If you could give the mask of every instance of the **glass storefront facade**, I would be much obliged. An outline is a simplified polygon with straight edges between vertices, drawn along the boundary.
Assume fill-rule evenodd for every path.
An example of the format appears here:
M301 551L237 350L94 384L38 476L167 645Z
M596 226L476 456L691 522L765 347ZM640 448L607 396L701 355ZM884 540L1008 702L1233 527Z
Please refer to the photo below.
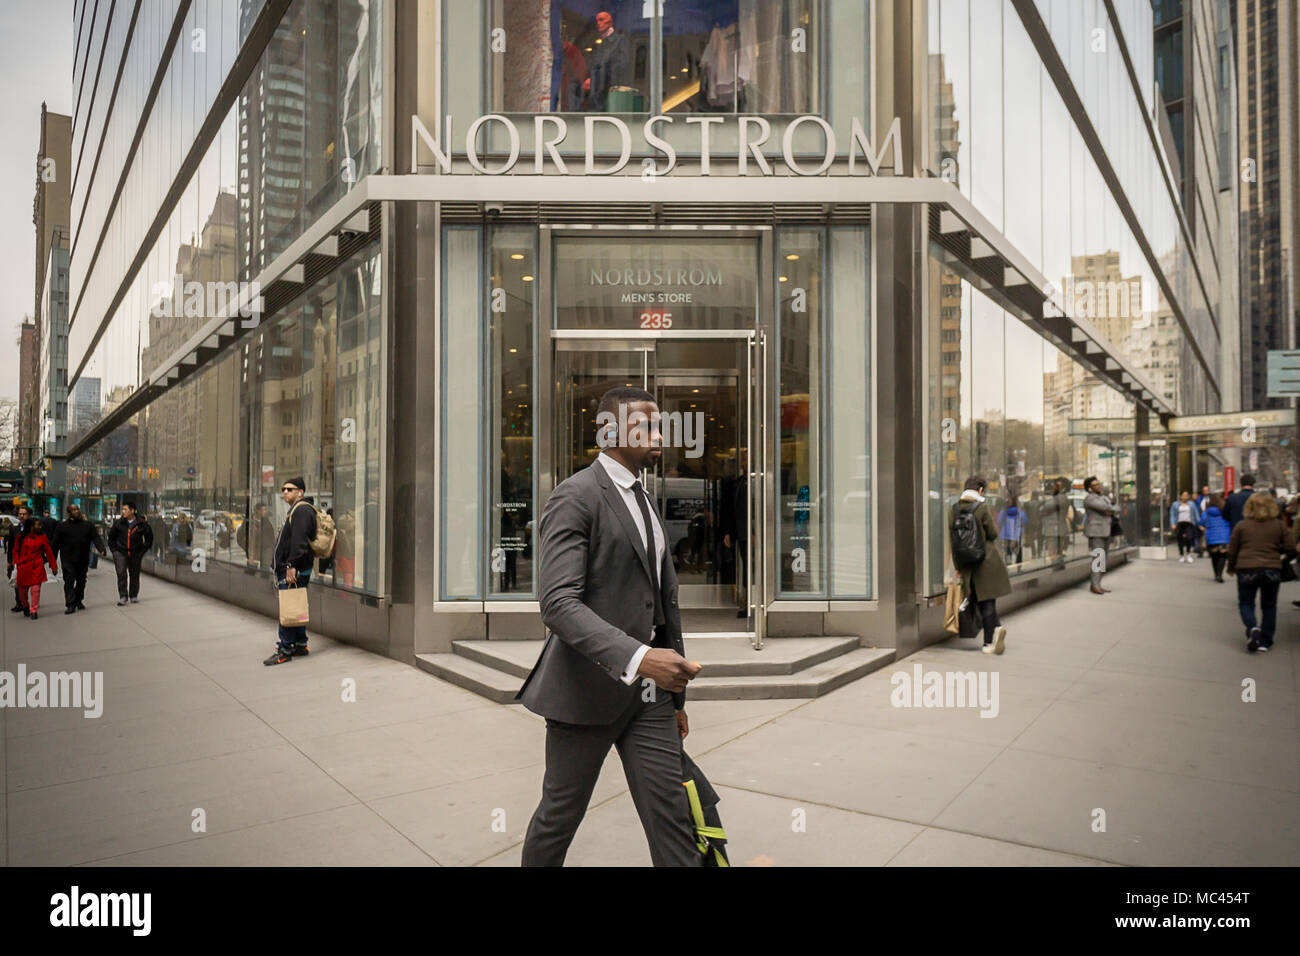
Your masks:
M981 475L989 483L985 495L1000 532L999 546L1012 576L1039 570L1089 553L1084 531L1084 481L1097 476L1121 508L1120 533L1113 536L1112 547L1138 544L1140 523L1135 466L1136 419L1134 404L1060 349L1037 334L1030 325L979 290L976 278L967 274L936 244L929 254L928 457L928 534L926 560L928 593L940 594L952 561L947 529L952 507L962 492L967 475Z
M1096 474L1122 507L1116 549L1144 543L1159 520L1165 463L1144 422L1221 409L1216 266L1199 257L1168 188L1169 160L1149 135L1150 12L1108 19L1105 4L991 0L514 0L416 5L296 0L271 24L264 4L194 4L216 58L129 44L119 55L167 60L163 95L142 122L178 131L163 150L147 135L121 175L131 202L111 203L110 171L79 164L73 207L91 210L73 245L69 377L99 384L98 414L79 415L70 435L69 493L110 504L130 494L165 526L156 558L174 579L203 574L194 552L232 573L267 574L268 542L283 520L279 483L298 473L339 526L339 549L315 579L326 593L357 598L330 628L404 635L369 644L394 655L449 650L453 637L539 637L537 525L552 489L599 454L598 399L615 384L649 390L668 423L669 450L645 480L667 527L686 609L756 634L770 614L775 634L856 634L866 641L937 633L934 603L948 574L946 514L968 474L985 476L1014 576L1083 563L1081 480ZM212 310L185 308L188 284L245 283L268 276L263 321L211 334ZM226 103L215 95L240 50L257 52L240 92ZM1044 500L1063 495L1062 520L1044 525ZM449 152L431 158L411 116ZM1067 317L1045 321L1042 297L1066 304ZM171 202L161 183L190 170ZM1082 55L1088 43L1109 43L1110 58Z
M161 44L176 14L153 9L131 39L126 69L157 65L164 77L116 202L110 201L117 182L112 166L79 165L74 196L88 208L73 251L74 313L68 370L80 380L98 386L68 437L74 445L139 392L196 333L299 234L378 164L380 3L295 0L263 41L264 49L237 99L219 116L211 115L219 91L264 4L192 4L171 51ZM380 592L382 406L386 365L380 351L382 271L375 243L344 261L261 326L74 457L67 490L101 513L130 497L155 525L155 556L181 573L207 573L208 561L267 571L283 511L278 482L297 474L305 475L318 505L332 510L339 529L339 550L322 577L334 586L374 594ZM153 242L146 242L168 184L181 175L186 154L203 149ZM129 137L134 114L121 112L140 92L131 88L113 107L112 127ZM205 117L216 121L205 148L198 136ZM129 267L138 248L146 249L134 273Z
M747 540L740 483L755 452L746 433L756 416L769 424L776 459L774 563L781 597L871 599L872 524L870 519L871 457L870 241L868 228L793 226L706 237L650 230L633 233L458 225L443 231L442 436L442 602L514 596L535 600L532 524L545 478L556 483L596 458L597 400L610 387L629 384L656 393L662 412L683 423L680 451L671 444L658 475L649 476L671 525L670 544L682 564L698 568L716 606L730 601L722 592L735 583L734 540ZM765 398L750 378L742 337L772 328L772 386ZM535 396L533 357L545 351L553 390L550 423ZM537 315L535 291L541 286L552 314ZM534 265L544 244L549 270ZM554 432L543 451L533 439ZM482 460L486 474L463 463ZM764 257L769 235L774 267ZM464 361L470 354L487 356L478 364Z

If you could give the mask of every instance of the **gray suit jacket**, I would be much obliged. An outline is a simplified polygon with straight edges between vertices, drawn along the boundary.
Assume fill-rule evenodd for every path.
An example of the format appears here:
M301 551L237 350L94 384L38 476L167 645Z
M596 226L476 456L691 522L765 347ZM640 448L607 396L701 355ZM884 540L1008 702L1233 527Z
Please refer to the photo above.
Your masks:
M1111 504L1109 500L1103 496L1093 493L1088 493L1084 500L1086 515L1084 532L1086 537L1110 537L1111 521L1111 516L1119 513L1118 506Z
M539 577L540 608L548 634L539 659L517 696L530 711L560 722L589 725L613 723L643 689L640 678L628 686L619 679L638 646L651 643L654 615L649 562L638 530L619 492L599 460L559 484L550 495L539 521ZM666 644L684 656L678 599L678 580L667 549L660 575ZM685 693L672 694L676 709L684 709Z

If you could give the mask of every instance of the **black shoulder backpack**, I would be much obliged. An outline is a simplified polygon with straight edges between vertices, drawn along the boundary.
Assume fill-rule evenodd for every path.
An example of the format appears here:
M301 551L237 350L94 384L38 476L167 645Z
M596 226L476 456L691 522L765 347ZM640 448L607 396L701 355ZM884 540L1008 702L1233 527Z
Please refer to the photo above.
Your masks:
M974 514L974 508L966 509L959 505L950 528L951 547L954 563L959 567L969 567L981 564L985 558L986 549L983 529Z

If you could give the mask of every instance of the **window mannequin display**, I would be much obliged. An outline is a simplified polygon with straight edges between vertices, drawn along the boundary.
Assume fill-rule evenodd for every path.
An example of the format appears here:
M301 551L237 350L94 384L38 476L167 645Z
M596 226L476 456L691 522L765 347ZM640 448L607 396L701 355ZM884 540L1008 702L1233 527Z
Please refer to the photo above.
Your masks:
M614 29L613 15L602 10L594 19L599 36L588 59L589 76L583 81L583 89L588 95L588 110L602 112L609 109L609 95L612 88L628 85L631 78L631 47L627 35Z
M586 60L580 48L568 38L566 29L562 27L561 38L562 60L559 109L563 112L576 112L583 111L585 107L585 91L590 85L590 76Z

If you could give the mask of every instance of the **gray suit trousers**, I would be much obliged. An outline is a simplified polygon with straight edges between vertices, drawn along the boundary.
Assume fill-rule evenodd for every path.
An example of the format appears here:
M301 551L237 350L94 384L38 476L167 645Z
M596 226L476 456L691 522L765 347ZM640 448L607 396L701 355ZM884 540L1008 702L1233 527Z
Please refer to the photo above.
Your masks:
M1088 541L1090 560L1097 561L1097 551L1100 550L1106 557L1108 563L1108 549L1109 537L1104 537L1090 536ZM1097 587L1101 586L1103 572L1093 569L1090 574L1092 586Z
M587 808L603 763L611 745L617 748L635 806L642 822L654 866L702 866L702 858L696 846L682 775L682 742L677 730L672 696L655 688L655 697L650 703L643 700L642 684L638 683L638 692L620 718L609 725L577 725L547 719L546 764L542 798L528 826L522 854L522 866L561 866Z

